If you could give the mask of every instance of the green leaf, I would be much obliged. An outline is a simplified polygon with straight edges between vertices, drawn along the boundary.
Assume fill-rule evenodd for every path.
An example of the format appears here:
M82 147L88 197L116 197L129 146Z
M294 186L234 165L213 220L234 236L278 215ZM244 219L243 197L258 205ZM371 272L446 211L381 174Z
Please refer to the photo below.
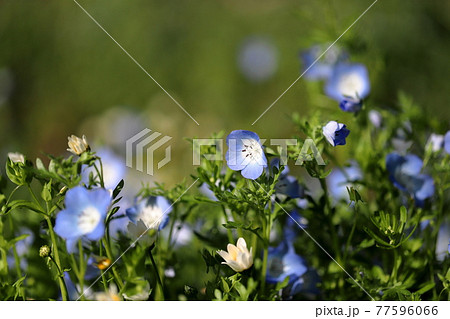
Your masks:
M407 210L405 206L401 206L400 211L400 222L405 223L406 223L407 219Z
M113 197L111 198L115 199L119 194L123 188L124 186L124 180L122 179L118 184L113 191Z
M45 183L43 188L41 192L41 196L44 201L46 202L50 202L52 199L52 182L51 180L47 183Z
M12 210L20 208L25 208L34 211L38 213L43 213L41 209L36 203L25 200L13 200L15 201L11 201L8 205L9 209Z
M375 244L375 240L373 239L364 239L359 245L360 248L367 248L373 246Z
M434 288L435 287L435 283L433 282L431 282L424 285L424 286L417 291L416 292L416 293L421 295L430 290Z

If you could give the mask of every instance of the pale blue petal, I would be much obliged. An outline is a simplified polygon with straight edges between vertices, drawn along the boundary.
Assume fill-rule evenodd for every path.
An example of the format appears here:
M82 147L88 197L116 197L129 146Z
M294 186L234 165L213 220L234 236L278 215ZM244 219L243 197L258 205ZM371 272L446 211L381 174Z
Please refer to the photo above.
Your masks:
M405 161L401 166L401 173L413 176L414 175L419 174L422 168L423 164L422 160L417 156L415 155L407 155L404 157Z
M445 134L444 141L444 148L446 152L446 153L450 154L450 131L449 131Z
M90 239L88 240L96 241L100 240L104 235L105 231L105 225L103 222L103 220L100 220L96 227L91 233L87 234L86 233L86 238Z
M78 213L71 209L67 209L59 212L56 217L55 227L54 228L56 234L65 239L74 237L78 237L84 234L78 226Z
M253 162L245 167L241 172L242 176L248 179L256 180L262 173L264 169L265 166L261 165L257 163Z

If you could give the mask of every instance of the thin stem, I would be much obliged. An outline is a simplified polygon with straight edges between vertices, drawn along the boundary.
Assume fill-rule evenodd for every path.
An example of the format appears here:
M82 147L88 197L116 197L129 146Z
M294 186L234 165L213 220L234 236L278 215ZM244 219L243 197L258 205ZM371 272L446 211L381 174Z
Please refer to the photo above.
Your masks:
M336 256L337 261L339 262L341 261L340 246L338 238L335 227L334 226L332 221L331 208L328 189L326 182L326 180L321 178L320 180L319 178L320 184L324 192L325 205L324 214L327 220L330 229L330 233L332 238L332 241Z
M101 270L102 284L103 282L104 289L106 293L107 291L108 293L109 289L107 285L107 282L105 277L104 270ZM100 245L100 256L103 256L103 245Z
M68 300L68 295L67 288L64 281L63 276L59 254L56 237L54 231L52 223L49 214L48 203L47 205L47 209L45 210L40 202L34 193L30 185L27 184L28 189L36 203L40 207L43 214L46 220L48 226L52 244L52 252L54 256L52 259L57 267L58 271L58 281L63 302Z
M397 249L393 249L394 255L393 263L393 267L390 278L390 280L394 285L397 281L397 275L398 269L397 265L398 253Z
M233 232L232 234L232 229L228 228L227 227L227 231L228 239L230 243L234 243ZM229 219L228 215L224 206L225 205L221 205L222 211L226 222L227 221L229 220Z
M357 210L356 206L357 204L355 202L355 214L354 218L353 223L350 234L347 240L345 248L343 260L344 260L344 265L346 264L347 256L348 258L349 249L354 233L356 228L357 220Z
M269 205L267 213L266 215L264 210L263 228L263 232L265 240L263 243L263 256L261 274L261 291L264 292L266 281L267 266L268 256L268 250L270 239L270 235L272 224L272 209L270 203Z
M156 277L159 289L156 290L155 296L155 300L164 300L164 288L163 283L161 279L157 264L156 263L153 256L152 251L152 246L149 250L149 256L154 269L156 274Z
M68 300L68 295L67 288L64 281L63 277L64 275L62 271L61 265L58 248L56 238L51 220L49 216L45 214L45 219L46 219L50 234L52 243L52 252L54 256L52 259L57 267L58 271L58 280L60 288L62 298L63 302Z
M120 276L115 267L115 265L114 265L110 268L112 268L113 275L116 283L119 288L119 290L120 292L123 288L123 282ZM103 241L105 248L107 256L110 260L113 260L112 254L109 242L111 241L107 240L108 236L105 236L107 237L102 239L104 240Z
M237 231L238 237L243 237L243 232L241 228L237 228ZM238 221L237 214L235 213L231 210L231 213L234 221L236 222Z
M14 244L12 248L15 262L16 271L18 278L22 278L22 271L20 265L20 257L17 252L16 245ZM12 215L8 213L8 217L11 231L13 230L13 222ZM25 295L25 290L22 286L21 289L21 294L24 301L26 300Z
M7 206L13 195L22 185L17 185L19 186L16 186L10 194L5 204L5 206Z
M84 278L86 270L86 267L84 258L84 254L83 249L82 240L79 240L78 242L79 254L80 257L78 258L80 259L79 264L79 268L78 279L80 287L80 291L84 291ZM84 300L84 294L80 297L82 297L82 300Z

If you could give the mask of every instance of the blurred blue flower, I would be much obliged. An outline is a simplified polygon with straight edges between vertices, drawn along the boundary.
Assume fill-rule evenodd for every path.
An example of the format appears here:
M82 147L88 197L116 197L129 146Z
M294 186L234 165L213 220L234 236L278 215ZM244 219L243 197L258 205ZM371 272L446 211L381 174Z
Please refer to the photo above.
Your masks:
M201 193L211 200L215 201L219 201L218 200L214 193L211 189L208 184L204 183L200 186L200 188L199 189Z
M56 217L56 221L54 231L61 237L65 239L68 252L73 254L76 244L79 239L86 238L90 240L96 241L102 238L104 234L105 226L103 222L111 202L111 196L109 192L104 189L99 189L89 190L80 186L78 186L67 191L65 199L65 205L66 209L60 211Z
M336 63L346 61L349 55L337 46L332 46L327 52L328 43L323 45L315 45L305 51L301 52L300 56L302 60L302 73L308 70L304 75L306 79L313 80L318 80L327 79L331 76L334 67ZM326 52L314 65L312 65L323 52Z
M448 254L450 253L450 221L447 217L447 219L443 221L439 229L437 238L436 239L436 251L435 249L436 258L438 261L442 261L447 258L448 258Z
M256 82L262 82L271 78L276 71L278 66L278 53L276 47L269 40L262 37L252 37L254 38L247 39L240 49L238 55L238 65L242 73L249 81Z
M20 268L24 270L28 267L28 262L27 258L25 258L29 250L32 246L35 238L35 236L32 230L28 228L24 227L20 227L18 231L18 236L29 235L21 240L15 243L16 252L20 258ZM7 263L11 268L15 267L15 259L13 255L9 254L7 256Z
M171 205L167 199L161 196L150 196L137 202L135 205L127 209L126 210L126 214L131 221L136 225L140 219L148 229L152 229L159 230L163 229L167 224L169 220L169 214L172 210Z
M362 100L357 98L349 97L345 97L340 101L339 106L343 111L350 112L357 112L361 110L362 106Z
M345 145L346 143L346 138L349 134L351 132L347 129L345 124L339 123L335 121L329 121L323 128L323 134L329 143L333 146L341 145Z
M370 122L377 128L381 127L383 119L381 113L375 110L370 110L368 113L368 117Z
M304 189L299 183L296 177L289 175L290 170L288 166L286 165L280 175L278 181L275 186L275 190L277 195L284 195L291 198L304 198ZM275 158L271 160L270 165L272 169L275 167L280 170L280 158Z
M226 153L226 159L228 167L232 170L237 171L241 171L242 176L248 179L257 179L263 172L265 167L267 167L267 161L258 135L254 132L243 130L235 130L228 135L226 141L229 148Z
M308 222L306 218L305 218L295 210L292 210L286 218L286 223L283 230L284 234L284 240L287 242L292 242L297 238L298 234L308 227Z
M362 173L358 165L355 161L351 161L349 166L344 167L340 168L336 168L327 176L326 180L329 192L332 198L336 201L344 198L348 198L348 194L347 187L351 187L355 181L358 181L362 179Z
M104 149L97 150L97 156L101 157L103 168L104 185L106 189L114 189L121 180L125 177L126 173L126 166L124 160L120 157L115 154L109 149ZM94 167L85 167L82 171L82 182L86 184L89 182L89 176L91 172L96 173Z
M444 141L444 148L447 153L450 154L450 131L449 131L445 134Z
M340 102L340 106L344 111L351 112L359 111L361 107L361 100L365 98L370 92L370 83L367 68L361 64L352 64L342 63L337 65L333 70L333 72L325 87L325 91L328 96Z
M408 121L404 121L401 126L397 128L395 135L391 140L392 145L397 153L405 155L410 147L411 147L413 143L412 140L412 126L410 122Z
M389 153L386 158L386 167L389 173L389 176L394 185L399 189L413 196L417 206L423 206L424 200L430 197L434 194L434 183L432 177L428 175L420 173L423 165L422 159L415 155L411 155L402 156L396 153Z
M304 275L308 272L308 267L305 260L300 256L296 254L293 245L286 241L282 241L278 247L269 247L269 250L267 268L266 281L271 284L282 282L289 276L289 281L288 285L285 289L289 291L289 295L294 295L300 292L305 292L305 287L304 286L305 280Z
M429 138L426 144L426 148L432 148L430 149L434 152L437 152L441 150L444 146L444 135L441 135L432 133L429 137Z

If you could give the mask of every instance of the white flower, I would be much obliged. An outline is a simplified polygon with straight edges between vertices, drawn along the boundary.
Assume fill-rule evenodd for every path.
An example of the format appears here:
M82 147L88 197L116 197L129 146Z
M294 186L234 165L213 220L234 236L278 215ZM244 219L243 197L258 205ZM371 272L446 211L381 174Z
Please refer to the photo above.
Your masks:
M121 297L118 295L118 291L116 286L113 283L111 286L110 284L109 291L107 292L98 292L93 294L93 298L97 301L121 301Z
M12 152L8 153L8 156L11 161L15 163L25 163L25 159L23 154L17 152L13 153Z
M80 155L85 152L89 150L90 150L90 148L85 135L84 135L80 138L74 135L71 135L68 139L68 144L69 148L67 150L75 155Z
M253 264L252 247L249 252L247 247L246 242L243 238L239 238L237 242L237 246L230 244L227 245L227 252L221 250L217 252L225 261L221 264L226 264L230 267L237 272L241 272L251 267Z

